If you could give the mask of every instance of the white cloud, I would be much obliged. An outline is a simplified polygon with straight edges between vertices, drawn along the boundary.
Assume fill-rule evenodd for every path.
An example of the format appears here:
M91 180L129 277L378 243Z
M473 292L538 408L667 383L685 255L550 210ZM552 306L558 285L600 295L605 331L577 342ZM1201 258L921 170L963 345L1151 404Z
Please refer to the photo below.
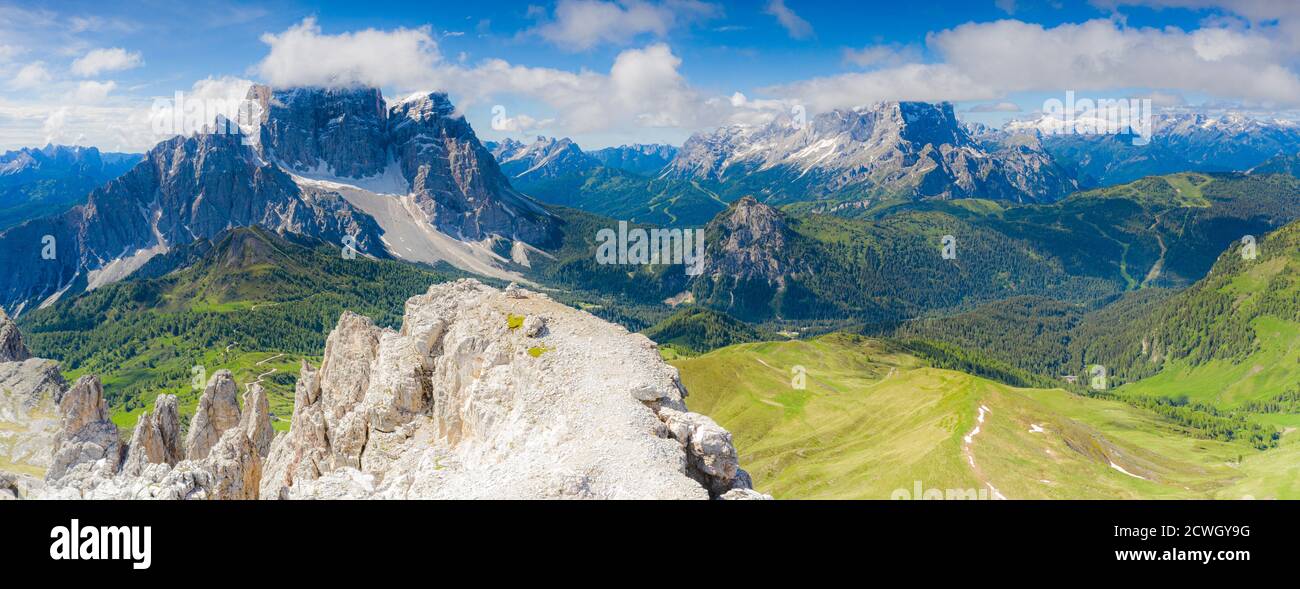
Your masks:
M390 31L371 29L334 35L323 34L315 19L309 18L279 34L266 33L260 39L270 46L270 54L255 67L256 72L269 83L276 86L343 86L359 84L373 86L414 86L427 77L440 55L430 27L414 29L401 28Z
M107 49L93 49L72 63L70 70L73 74L83 77L92 77L102 73L130 69L144 65L140 52L129 52L121 48L109 48Z
M798 15L785 5L785 0L769 0L764 13L775 16L780 24L792 38L801 39L810 38L813 34L813 29L810 23Z
M777 96L800 98L816 109L853 107L881 100L996 100L1011 93L1029 91L1100 91L1138 88L1200 93L1262 103L1292 106L1300 102L1300 79L1289 67L1288 47L1261 32L1223 28L1204 28L1189 32L1174 28L1133 28L1116 21L1099 19L1077 24L1064 24L1049 28L1016 20L970 23L926 36L930 50L942 58L936 63L903 65L870 72L823 77L769 88Z
M9 86L14 89L25 90L36 89L51 81L53 77L42 62L36 62L23 66L9 82Z
M0 64L8 62L25 51L20 47L12 45L0 44Z
M665 44L655 44L644 48L625 50L617 56L607 75L585 70L577 73L549 68L537 68L514 65L502 60L489 60L473 67L446 65L437 68L431 86L448 90L457 95L460 109L468 109L486 102L493 97L507 95L520 96L541 102L556 112L555 127L557 131L572 134L630 127L694 127L706 121L707 101L691 88L679 71L681 61Z
M491 122L492 130L505 133L527 133L546 128L553 123L554 119L545 119L539 120L526 114L519 114L515 116L507 116L507 112L503 106L498 105L493 108L493 118Z
M1001 101L1003 102L977 104L965 110L966 112L977 113L1008 112L1021 112L1022 110L1019 105L1008 101Z
M650 34L662 38L675 27L699 20L704 20L720 14L718 6L697 0L666 0L662 2L651 2L643 0L560 0L552 18L539 24L531 32L565 49L584 50L605 43L625 45L641 34Z
M88 104L100 103L107 99L110 92L115 89L116 85L114 81L101 82L97 81L81 81L78 86L72 97L73 101L77 103Z
M271 53L255 68L270 85L279 86L365 84L398 91L396 95L419 90L440 90L450 92L463 112L499 103L504 98L519 98L541 105L553 112L514 116L512 121L498 121L510 131L542 127L564 134L652 128L682 128L691 130L724 122L736 110L725 100L712 100L696 91L680 73L681 61L665 43L620 51L606 73L588 70L570 71L552 68L523 66L495 58L471 65L444 59L427 29L368 30L357 33L323 34L313 20L308 20L282 33L263 35Z
M915 46L905 45L875 45L857 49L847 48L843 50L843 59L848 63L865 68L872 67L893 66L905 63L919 61L921 56L921 50Z

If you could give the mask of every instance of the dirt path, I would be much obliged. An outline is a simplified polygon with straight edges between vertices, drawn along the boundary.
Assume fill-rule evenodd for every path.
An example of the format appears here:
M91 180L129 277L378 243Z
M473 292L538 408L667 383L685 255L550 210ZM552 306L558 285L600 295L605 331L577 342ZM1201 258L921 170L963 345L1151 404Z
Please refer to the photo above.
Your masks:
M246 394L250 391L252 384L260 384L263 378L277 372L277 368L272 368L266 372L261 374L253 382L245 384L245 392ZM260 366L270 361L283 356L283 353L279 353L256 363L255 366Z
M962 452L977 479L989 489L991 498L997 500L1003 500L1007 498L991 484L977 464L974 458L972 447L974 439L981 431L985 420L986 414L990 414L991 410L984 405L980 405L978 412L976 426L967 434L963 438Z

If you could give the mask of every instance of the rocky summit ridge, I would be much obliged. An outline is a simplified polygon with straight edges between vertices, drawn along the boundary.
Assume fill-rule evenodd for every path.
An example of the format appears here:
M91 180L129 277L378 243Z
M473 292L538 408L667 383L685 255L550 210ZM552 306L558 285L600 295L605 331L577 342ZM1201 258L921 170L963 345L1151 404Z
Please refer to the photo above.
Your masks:
M763 498L740 467L730 434L707 417L688 411L678 371L664 362L650 339L515 286L499 290L469 279L437 285L407 301L401 329L378 328L369 318L345 312L328 338L320 366L303 365L297 384L291 431L274 435L262 388L250 386L240 403L231 373L219 370L208 382L186 435L182 436L175 397L161 394L151 411L141 415L128 444L110 420L99 379L87 375L57 394L60 418L50 446L52 457L43 480L29 473L0 473L0 498L221 499L498 498L651 499Z

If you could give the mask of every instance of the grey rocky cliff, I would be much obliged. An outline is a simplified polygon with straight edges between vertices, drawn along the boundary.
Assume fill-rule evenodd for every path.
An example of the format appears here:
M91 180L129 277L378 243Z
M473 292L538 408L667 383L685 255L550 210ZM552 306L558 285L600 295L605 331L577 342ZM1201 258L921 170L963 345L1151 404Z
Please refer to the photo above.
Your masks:
M662 361L650 340L515 286L506 293L470 280L435 286L408 301L401 330L380 329L366 318L346 313L329 338L320 368L303 365L297 387L291 432L276 439L263 469L262 498L710 498L749 488L728 433L703 416L687 413L677 370ZM511 328L510 316L525 316L524 324Z
M241 419L237 387L230 370L219 370L209 380L201 396L194 416L191 421L186 440L186 457L191 460L200 460L207 457L210 450L220 439L227 430L238 427Z
M0 362L21 362L31 357L23 342L22 337L16 325L12 322L3 309L0 309Z
M752 197L744 197L734 203L708 226L709 241L706 250L704 275L737 279L761 279L773 284L784 284L784 279L793 272L792 261L787 259L788 248L798 237L787 225L784 215L773 207L760 203Z
M263 387L258 383L253 383L248 386L242 397L243 410L238 427L250 441L260 457L264 458L268 455L275 433L271 423L271 418L268 397Z
M117 428L110 419L101 384L97 377L87 375L80 378L63 396L60 406L62 418L61 429L55 440L55 454L46 476L47 482L66 479L76 484L83 484L95 477L116 472L122 462L124 451Z
M139 418L130 442L126 460L123 466L123 472L138 475L150 464L161 464L174 465L184 458L184 454L180 434L180 425L177 398L173 395L161 395L156 398L153 412L144 411Z
M248 97L262 105L258 147L263 157L301 175L356 181L383 175L393 166L425 219L441 232L460 240L479 241L495 236L543 247L553 245L558 237L556 222L542 207L514 189L464 117L458 113L445 93L418 93L387 106L377 88L304 88L276 89L254 85Z
M56 362L32 357L23 343L17 328L0 310L0 346L4 351L0 358L0 463L5 463L17 471L32 475L42 474L51 464L55 439L61 430L58 406L67 387Z
M378 228L374 221L338 196L304 195L290 177L277 167L262 160L239 134L207 134L167 139L146 154L144 160L122 176L89 193L86 203L53 217L37 219L0 232L0 267L22 267L24 272L0 275L0 307L21 311L33 309L44 301L120 280L157 255L194 240L215 237L231 227L258 225L277 232L301 233L339 244L345 234L354 236L360 251L381 250ZM52 257L44 255L48 236L54 237Z
M229 427L199 460L179 460L181 451L177 443L179 432L175 398L167 395L160 396L152 413L140 419L129 448L120 443L120 433L107 417L101 388L93 377L83 377L64 397L62 407L64 428L57 441L54 464L42 482L26 479L19 481L19 498L44 499L256 499L261 472L261 459L252 442L239 427ZM214 390L221 390L223 381L214 378Z

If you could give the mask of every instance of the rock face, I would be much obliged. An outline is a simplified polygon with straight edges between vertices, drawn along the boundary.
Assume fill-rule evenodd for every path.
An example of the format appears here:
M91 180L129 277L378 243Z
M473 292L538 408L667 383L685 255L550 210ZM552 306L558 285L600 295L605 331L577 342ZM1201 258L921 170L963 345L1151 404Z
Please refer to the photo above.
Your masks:
M211 377L201 397L186 438L187 460L200 460L207 457L210 450L221 438L224 432L241 424L237 387L229 370L220 370Z
M676 369L664 363L650 340L515 286L512 296L469 279L436 286L407 302L401 330L381 329L364 317L345 313L328 339L320 368L303 365L297 387L291 431L276 439L263 469L260 495L265 498L710 498L748 487L727 432L703 416L687 413ZM512 323L511 316L525 316L523 324Z
M737 280L758 278L774 284L782 284L790 272L789 262L785 258L787 247L796 237L788 227L782 213L774 208L760 203L752 197L744 197L731 205L727 211L720 215L708 226L711 236L706 253L705 275L717 277L729 277Z
M633 144L601 149L590 152L591 156L606 166L631 172L637 174L649 176L657 175L675 158L678 152L678 147L664 144Z
M86 481L99 474L116 472L122 461L123 451L116 426L111 422L103 394L102 386L97 377L87 375L80 378L64 395L60 405L62 417L61 429L55 441L56 451L50 468L46 475L46 481L69 479L77 482Z
M257 499L262 462L253 443L240 427L228 427L201 460L181 460L176 398L168 395L159 396L153 412L140 419L129 448L120 445L118 430L108 418L98 379L86 376L66 393L62 404L63 428L58 437L54 462L43 482L25 478L16 479L17 495L21 498L78 499ZM224 395L225 380L214 377L210 391Z
M489 151L481 144L467 121L457 112L445 93L418 93L387 106L379 90L371 88L324 89L320 88L273 89L254 85L248 98L262 104L263 118L260 128L260 149L263 157L293 172L313 177L357 181L369 178L398 178L403 185L399 190L410 194L425 219L440 231L458 240L477 241L497 237L543 246L551 245L558 237L554 219L538 205L512 188Z
M0 310L0 464L7 464L17 472L40 477L51 464L55 439L61 429L58 407L67 386L55 362L31 357L15 325Z
M263 387L257 383L252 383L242 397L243 412L240 421L239 428L252 443L259 457L264 458L268 455L271 443L275 434L271 424L269 402Z
M21 362L31 357L24 344L16 325L11 321L3 309L0 309L0 362Z
M131 440L122 472L139 475L148 464L159 464L174 465L185 457L181 443L177 398L173 395L161 395L156 399L153 413L145 412L141 414Z
M36 306L125 278L156 256L200 239L210 239L233 227L259 226L278 233L303 234L341 245L346 235L357 252L380 257L391 255L375 215L385 215L392 204L426 228L431 225L453 242L475 243L495 239L518 240L543 249L559 243L559 223L539 205L515 190L444 93L415 95L388 107L377 89L340 89L306 88L275 90L255 85L248 96L263 106L255 133L226 132L177 137L158 143L132 170L92 191L82 206L0 231L0 267L26 269L22 272L0 274L0 306L16 315ZM301 188L294 175L352 180L382 176L403 184L400 203L369 203L366 210L338 191Z
M544 180L580 174L601 165L599 161L582 151L580 147L569 138L554 139L540 136L531 144L525 145L517 141L508 140L499 144L488 144L487 146L505 174L513 179Z
M257 225L279 232L302 233L337 243L346 235L355 236L358 250L381 249L376 224L337 195L303 195L292 179L279 168L264 161L238 134L200 134L166 140L145 155L145 159L125 174L90 193L85 204L70 209L60 215L38 219L0 232L0 267L23 268L27 271L0 275L0 306L21 312L52 298L69 295L66 289L84 277L87 289L120 280L155 256L181 244L218 235L230 227Z

